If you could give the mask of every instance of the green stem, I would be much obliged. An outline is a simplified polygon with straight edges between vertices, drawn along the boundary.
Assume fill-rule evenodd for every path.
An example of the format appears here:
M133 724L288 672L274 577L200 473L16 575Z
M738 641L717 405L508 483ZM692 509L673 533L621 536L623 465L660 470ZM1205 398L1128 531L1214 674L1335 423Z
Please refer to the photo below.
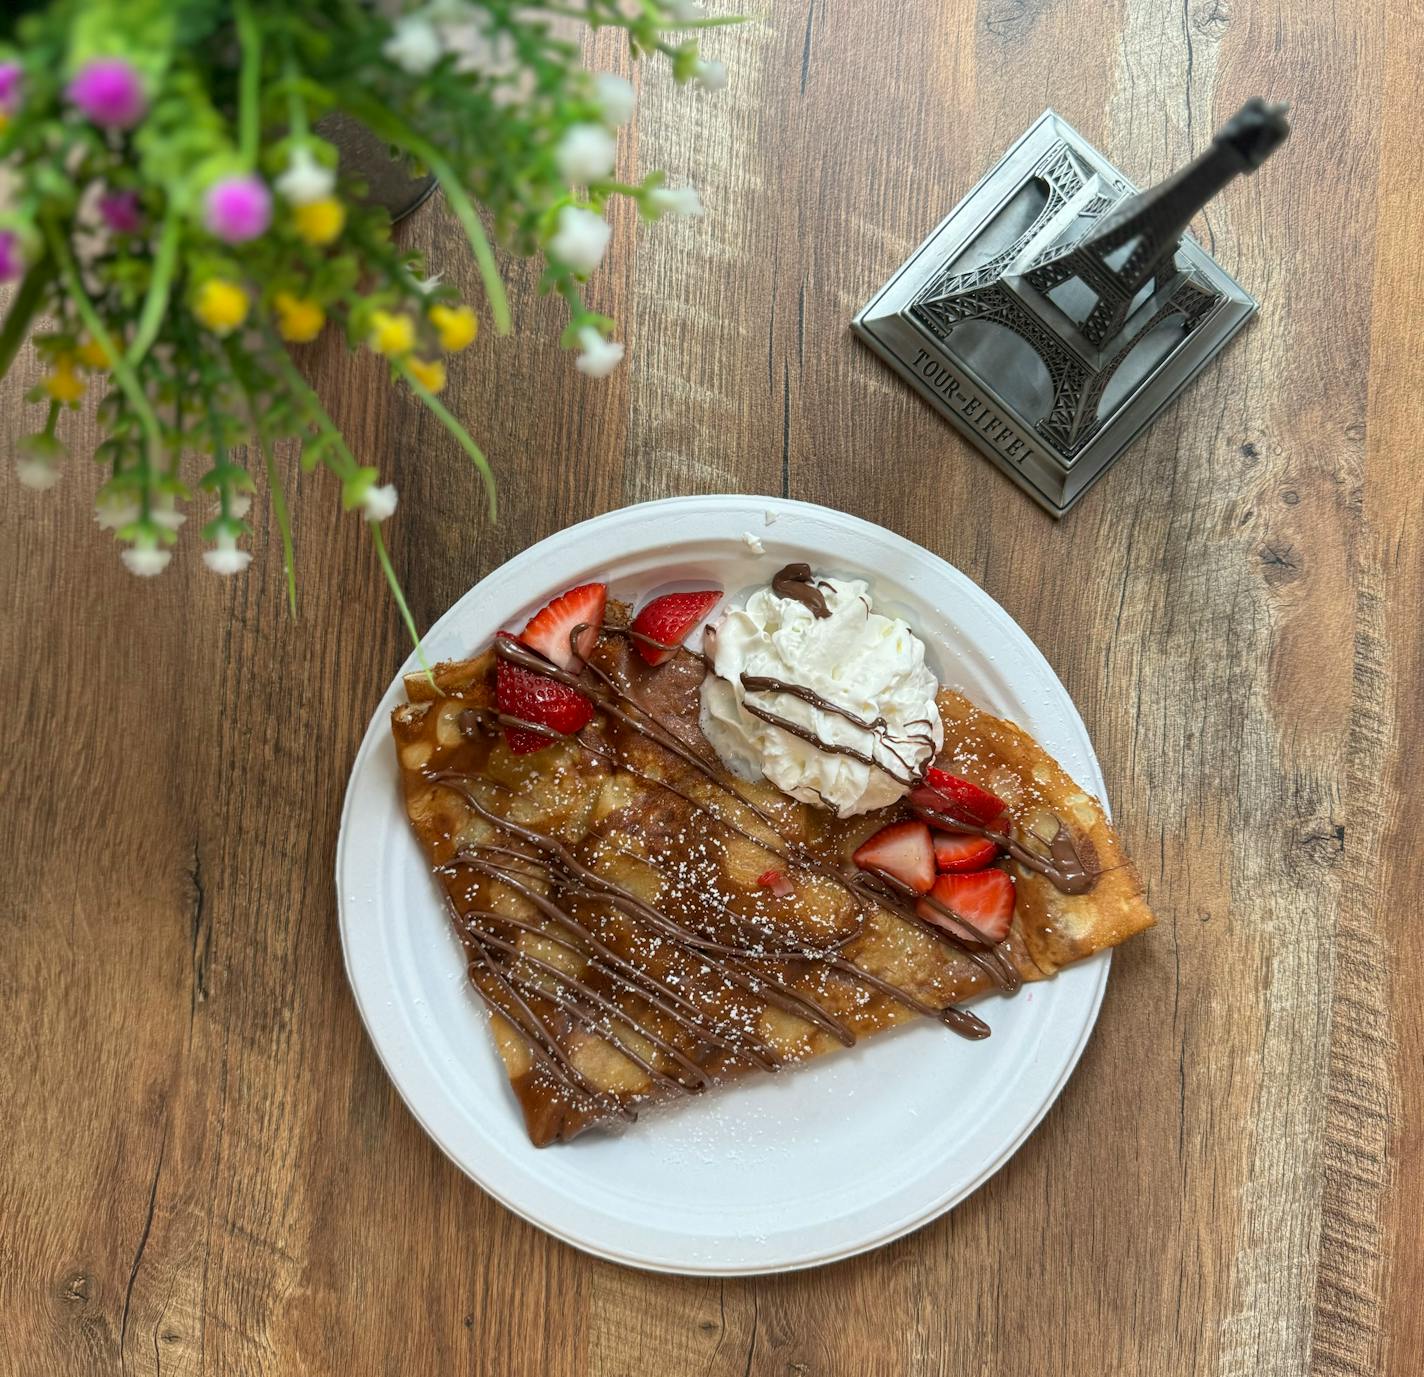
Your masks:
M338 452L343 464L338 466L328 462L327 466L343 480L360 467L340 432L321 404L315 393L275 338L277 366L293 390L300 398L309 418L317 427L321 434Z
M290 615L295 619L297 614L294 550L291 521L285 498L284 489L271 446L263 430L254 420L254 427L264 464L273 506L273 512L279 528L287 588Z
M127 362L135 367L147 353L157 335L166 312L177 260L180 238L181 222L170 196L166 210L150 284L140 314L134 336L127 352Z
M141 452L141 510L144 521L150 518L153 462L160 448L160 427L156 416L135 374L100 318L85 289L67 241L53 222L45 221L44 230L61 279L90 335L104 352L115 379L138 419L146 441Z
M290 385L303 401L308 415L324 437L337 449L340 462L335 462L324 452L322 463L343 481L355 470L360 467L335 426L310 387L285 352L279 349L278 365ZM423 643L386 549L379 522L367 520L366 524L370 532L381 567L412 641L420 666L433 685L433 677L423 649Z
M261 420L260 408L240 370L236 347L228 340L224 347L246 402L251 426L262 458L273 505L273 513L279 528L290 615L295 619L297 614L294 546L291 521L280 473L276 465L275 455Z
M303 100L297 83L300 78L300 71L294 58L289 53L286 58L284 70L288 79L287 106L288 110L288 121L292 135L298 140L304 143L309 136L309 126L305 101Z
M255 168L260 141L261 28L248 0L237 0L234 6L235 24L241 50L241 62L239 76L239 151L247 169Z
M27 335L31 323L38 310L46 289L54 279L55 271L49 256L39 259L27 272L18 289L0 331L0 380L5 377L20 347Z
M437 149L385 106L358 93L350 93L344 102L379 135L423 163L438 182L452 211L464 230L477 263L498 333L510 334L511 322L507 298L490 243L477 213L454 170Z
M432 688L434 684L432 671L424 652L423 643L386 549L379 522L367 521L379 562L413 643L418 661Z
M497 521L497 501L494 475L486 457L464 427L435 395L416 378L404 360L396 360L394 366L423 404L435 415L471 458L480 474L485 488L491 521Z
M49 406L44 432L46 438L53 438L58 418L62 405L56 400L52 400Z
M559 277L556 284L557 291L564 299L570 311L572 323L576 325L589 315L584 305L578 285L572 274L562 273Z
M184 422L183 389L185 380L181 371L178 376L173 405L174 440L168 462L167 477L175 480L180 472L183 452Z

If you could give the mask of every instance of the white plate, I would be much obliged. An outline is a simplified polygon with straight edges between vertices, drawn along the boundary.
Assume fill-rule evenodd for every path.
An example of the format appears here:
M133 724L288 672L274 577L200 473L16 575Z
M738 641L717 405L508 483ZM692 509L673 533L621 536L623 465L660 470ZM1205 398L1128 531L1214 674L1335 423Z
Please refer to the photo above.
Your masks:
M994 1034L974 1044L927 1020L794 1070L653 1112L619 1135L597 1132L540 1151L531 1146L433 882L404 817L388 720L404 692L397 676L376 710L352 770L337 852L337 883L346 967L362 1018L388 1074L423 1127L459 1167L511 1210L577 1247L632 1266L684 1273L747 1274L810 1267L879 1246L931 1220L967 1196L1008 1160L1058 1096L1080 1055L1097 1015L1110 964L1106 952L1010 999L992 998L977 1005ZM1080 783L1101 798L1104 784L1086 729L1060 680L1017 624L966 576L917 545L857 518L813 505L749 496L705 496L659 501L616 511L564 530L516 556L462 597L425 638L431 660L464 657L504 626L519 626L550 594L596 577L626 599L678 578L718 583L734 598L796 558L821 571L869 578L878 608L904 616L925 641L939 678L1032 732ZM766 545L758 556L742 537L748 531Z

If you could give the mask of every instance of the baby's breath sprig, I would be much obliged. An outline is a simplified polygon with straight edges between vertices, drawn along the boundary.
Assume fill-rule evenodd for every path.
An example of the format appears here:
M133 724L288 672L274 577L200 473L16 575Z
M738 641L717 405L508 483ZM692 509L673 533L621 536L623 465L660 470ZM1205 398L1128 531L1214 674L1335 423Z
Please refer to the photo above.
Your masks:
M616 179L617 131L634 113L634 86L621 75L587 72L567 20L624 30L633 57L662 56L678 82L716 90L726 71L700 54L698 33L729 21L684 0L417 0L392 17L384 6L340 0L48 0L0 17L0 161L11 189L0 211L0 283L16 284L0 332L0 377L31 333L45 370L30 397L44 408L43 425L16 446L16 476L33 489L53 487L68 457L59 425L97 387L102 436L93 453L107 471L94 505L98 525L115 533L130 571L154 576L170 564L189 503L202 496L204 564L229 576L251 563L249 509L259 467L269 489L293 613L296 607L296 543L276 455L284 439L299 443L303 470L323 469L336 478L344 508L361 514L401 615L419 643L380 528L397 508L396 487L353 453L291 356L330 328L386 359L391 377L442 423L477 469L495 517L495 473L469 429L441 397L456 357L476 339L481 310L501 335L512 323L492 244L545 259L543 287L568 305L564 342L584 375L606 377L624 358L614 321L586 307L582 285L603 262L612 234L605 210L615 196L633 200L643 221L703 212L694 188L670 188L659 171L634 182ZM355 117L438 182L478 265L484 303L465 302L418 258L397 248L384 211L363 204L361 187L320 134L319 118L336 110Z

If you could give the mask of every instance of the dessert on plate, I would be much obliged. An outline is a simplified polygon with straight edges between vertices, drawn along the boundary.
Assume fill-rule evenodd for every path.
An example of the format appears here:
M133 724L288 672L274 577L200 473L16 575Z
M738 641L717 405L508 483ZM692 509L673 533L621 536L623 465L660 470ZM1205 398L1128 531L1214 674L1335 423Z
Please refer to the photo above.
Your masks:
M672 593L629 606L592 582L557 595L520 632L503 631L475 657L411 675L392 721L408 815L435 875L534 1145L635 1118L641 1108L823 1055L911 1019L930 1018L967 1039L989 1036L988 1022L966 1005L985 994L1014 992L1153 924L1140 881L1103 811L1029 735L937 682L921 641L904 621L878 611L865 581L822 577L795 563L734 608L714 589Z

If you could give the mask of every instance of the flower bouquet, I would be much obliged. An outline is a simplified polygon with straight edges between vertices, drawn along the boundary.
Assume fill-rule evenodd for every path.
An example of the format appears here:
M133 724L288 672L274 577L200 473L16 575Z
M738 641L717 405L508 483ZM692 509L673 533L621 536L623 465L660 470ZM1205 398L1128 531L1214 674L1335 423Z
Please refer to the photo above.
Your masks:
M16 474L32 488L52 486L66 457L59 421L101 384L97 521L121 542L123 563L136 575L158 575L167 565L189 505L204 504L204 563L218 574L236 574L250 563L248 511L259 465L268 484L294 608L292 526L272 447L295 437L305 471L322 467L336 479L344 508L361 514L413 638L417 636L382 541L380 522L396 509L396 488L348 446L292 355L329 328L387 360L391 377L434 413L481 473L494 514L494 476L476 440L441 401L448 362L474 340L482 315L503 334L511 318L490 242L546 261L542 286L568 303L565 339L583 373L604 376L623 358L612 321L585 307L580 285L600 263L612 232L602 212L611 196L632 197L644 219L701 213L695 189L671 189L656 171L634 185L613 180L616 129L632 115L634 89L623 77L584 70L578 24L625 30L633 57L665 55L678 82L718 88L725 71L699 55L695 31L719 22L676 0L436 0L395 12L357 0L52 0L9 7L0 27L0 227L0 282L15 283L0 335L0 376L41 317L52 324L32 336L46 372L29 399L45 407L43 425L19 443ZM465 303L392 240L390 222L316 128L323 114L350 115L437 182L479 265L483 303Z

